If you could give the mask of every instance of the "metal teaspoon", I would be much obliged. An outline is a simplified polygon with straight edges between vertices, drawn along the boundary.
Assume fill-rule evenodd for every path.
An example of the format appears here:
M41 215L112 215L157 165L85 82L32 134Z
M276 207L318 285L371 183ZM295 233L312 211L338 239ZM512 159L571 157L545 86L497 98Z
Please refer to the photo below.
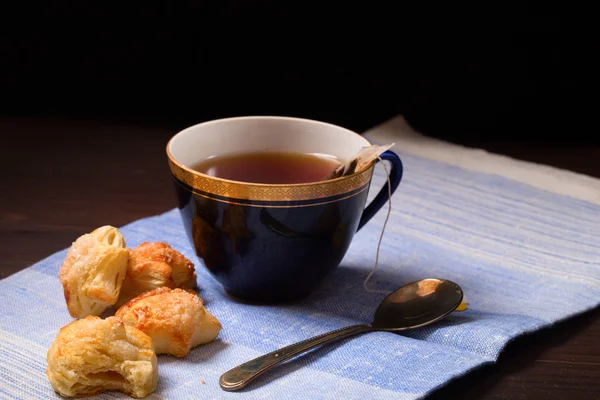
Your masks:
M272 352L249 361L226 372L220 377L220 385L223 390L234 391L241 389L258 376L280 363L319 345L356 334L377 331L398 332L427 325L437 321L448 315L461 304L463 297L462 289L455 283L448 280L430 278L407 284L388 295L380 304L375 313L373 323L365 325L355 325L343 328L307 339Z

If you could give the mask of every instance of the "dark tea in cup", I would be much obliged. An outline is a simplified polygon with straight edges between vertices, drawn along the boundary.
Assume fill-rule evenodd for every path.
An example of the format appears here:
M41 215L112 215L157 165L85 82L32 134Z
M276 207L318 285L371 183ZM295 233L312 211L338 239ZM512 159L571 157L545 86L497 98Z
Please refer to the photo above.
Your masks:
M295 152L283 152L271 151L269 152L251 152L211 157L191 166L195 171L214 177L236 181L265 184L297 184L321 181L333 171L341 163L333 156Z

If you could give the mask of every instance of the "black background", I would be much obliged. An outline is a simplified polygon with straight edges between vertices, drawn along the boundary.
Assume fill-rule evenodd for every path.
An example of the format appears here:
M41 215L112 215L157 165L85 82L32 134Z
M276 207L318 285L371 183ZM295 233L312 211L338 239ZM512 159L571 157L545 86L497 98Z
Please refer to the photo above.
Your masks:
M595 118L597 111L598 37L594 28L593 13L573 3L489 2L392 2L222 1L137 2L20 2L2 11L1 112L7 115L57 115L70 117L185 124L226 116L257 114L289 115L321 119L361 131L401 112L413 126L431 135L469 144L492 140L553 143L560 146L599 143Z

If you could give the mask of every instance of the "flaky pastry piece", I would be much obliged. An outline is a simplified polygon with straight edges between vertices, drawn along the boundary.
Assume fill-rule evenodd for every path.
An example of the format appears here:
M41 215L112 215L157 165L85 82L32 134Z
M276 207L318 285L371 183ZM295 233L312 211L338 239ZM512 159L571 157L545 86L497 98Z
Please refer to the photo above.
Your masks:
M179 288L196 288L196 277L194 264L179 252L166 243L162 242L144 242L134 249L130 249L128 265L120 296L116 306L119 307L140 294L160 287Z
M116 316L122 319L125 323L136 327L151 337L157 354L168 353L180 357L186 356L193 347L213 341L218 335L222 327L219 321L210 313L206 310L200 297L190 289L185 290L163 287L145 293L133 299L124 305L117 311Z
M73 243L59 272L59 277L63 287L65 299L70 315L75 318L81 318L91 315L99 315L110 306L117 302L127 268L128 254L124 238L117 228L108 225L99 228L88 234L82 235Z
M157 359L150 337L134 327L126 324L116 317L104 319L94 316L89 316L83 319L77 320L61 328L47 354L47 376L54 390L64 397L80 397L91 396L106 391L120 391L139 398L144 397L156 389L158 376Z

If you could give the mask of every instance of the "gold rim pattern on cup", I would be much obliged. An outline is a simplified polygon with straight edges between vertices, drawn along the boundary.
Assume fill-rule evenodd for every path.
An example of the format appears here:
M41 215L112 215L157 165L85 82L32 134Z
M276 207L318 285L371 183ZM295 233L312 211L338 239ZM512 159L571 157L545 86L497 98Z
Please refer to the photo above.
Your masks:
M370 181L373 170L373 165L358 173L349 176L328 181L304 184L282 185L247 183L206 176L187 168L169 159L169 164L171 171L175 178L196 190L215 195L235 199L262 201L295 201L319 199L341 195L351 192L366 185Z

